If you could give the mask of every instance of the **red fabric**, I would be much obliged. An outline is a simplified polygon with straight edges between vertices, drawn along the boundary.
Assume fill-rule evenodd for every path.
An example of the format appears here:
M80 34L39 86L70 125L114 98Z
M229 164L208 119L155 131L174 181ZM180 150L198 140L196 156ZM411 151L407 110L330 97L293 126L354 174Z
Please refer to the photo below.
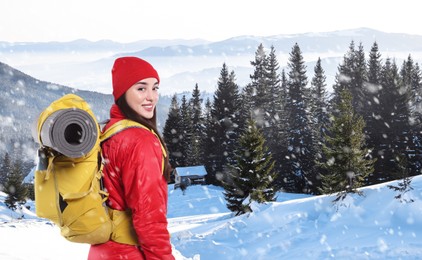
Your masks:
M103 152L106 162L104 169L104 184L109 194L108 204L111 208L119 210L131 209L133 224L138 237L142 253L137 247L119 244L111 241L104 244L91 246L89 259L143 259L142 254L148 259L173 259L169 233L167 229L167 183L162 173L162 152L159 139L148 130L140 128L129 128L113 136L102 145ZM111 119L105 128L124 118L117 106L113 105L111 111ZM110 258L100 258L102 254L106 255ZM137 257L132 258L134 253Z
M136 57L122 57L115 60L112 70L112 75L113 95L115 101L120 97L132 86L139 81L148 78L156 78L159 83L160 81L158 74L151 64L146 61Z
M114 260L121 259L140 260L144 260L145 258L142 252L137 246L120 244L116 242L112 241L108 241L107 243L95 245L91 245L89 252L88 260Z

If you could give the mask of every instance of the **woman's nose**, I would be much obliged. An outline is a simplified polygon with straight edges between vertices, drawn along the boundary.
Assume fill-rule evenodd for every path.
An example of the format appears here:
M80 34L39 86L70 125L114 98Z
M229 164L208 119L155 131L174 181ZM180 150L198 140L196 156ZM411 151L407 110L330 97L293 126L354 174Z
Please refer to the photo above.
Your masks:
M147 90L146 93L146 99L150 101L153 100L153 91L151 90Z

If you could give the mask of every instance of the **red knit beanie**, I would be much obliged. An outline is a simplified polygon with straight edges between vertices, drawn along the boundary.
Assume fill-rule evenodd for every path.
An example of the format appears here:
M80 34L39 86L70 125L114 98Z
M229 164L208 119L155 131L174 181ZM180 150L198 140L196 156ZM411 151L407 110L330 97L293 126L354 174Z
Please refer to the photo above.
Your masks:
M112 76L113 94L115 102L120 97L132 86L139 81L148 78L155 78L160 81L158 74L151 64L144 60L136 57L122 57L116 59L113 66L112 71Z

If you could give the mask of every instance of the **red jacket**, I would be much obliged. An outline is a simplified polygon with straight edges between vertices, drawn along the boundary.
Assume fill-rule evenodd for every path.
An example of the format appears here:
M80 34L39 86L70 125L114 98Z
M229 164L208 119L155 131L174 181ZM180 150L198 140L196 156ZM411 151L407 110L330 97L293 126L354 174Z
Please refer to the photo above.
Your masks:
M102 145L103 153L106 163L104 169L104 184L109 194L108 206L114 209L121 210L131 209L133 223L141 248L109 241L103 244L90 246L89 259L173 259L169 233L167 229L167 183L162 173L162 164L163 156L159 139L148 130L140 128L129 128L113 136ZM125 118L117 106L113 105L110 112L111 119L106 128Z

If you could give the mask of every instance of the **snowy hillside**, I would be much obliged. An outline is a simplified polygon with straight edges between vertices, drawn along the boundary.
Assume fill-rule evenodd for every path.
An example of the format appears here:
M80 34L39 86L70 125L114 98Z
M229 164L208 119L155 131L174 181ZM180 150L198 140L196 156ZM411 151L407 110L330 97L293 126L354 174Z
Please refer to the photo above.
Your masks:
M364 196L353 195L346 199L343 206L332 207L333 196L308 196L300 194L292 194L280 193L276 202L263 205L254 205L254 213L235 217L226 209L222 188L211 186L190 186L184 196L180 189L173 191L173 185L169 185L169 229L176 259L348 259L422 259L422 176L415 176L412 181L413 190L405 195L407 199L414 199L413 203L401 203L393 197L398 194L387 187L388 183L363 188ZM4 204L5 194L0 192L0 259L14 260L33 259L86 259L89 245L69 243L59 235L59 230L47 221L35 218L33 211L33 203L29 201L30 210L25 209L18 213L8 210Z

